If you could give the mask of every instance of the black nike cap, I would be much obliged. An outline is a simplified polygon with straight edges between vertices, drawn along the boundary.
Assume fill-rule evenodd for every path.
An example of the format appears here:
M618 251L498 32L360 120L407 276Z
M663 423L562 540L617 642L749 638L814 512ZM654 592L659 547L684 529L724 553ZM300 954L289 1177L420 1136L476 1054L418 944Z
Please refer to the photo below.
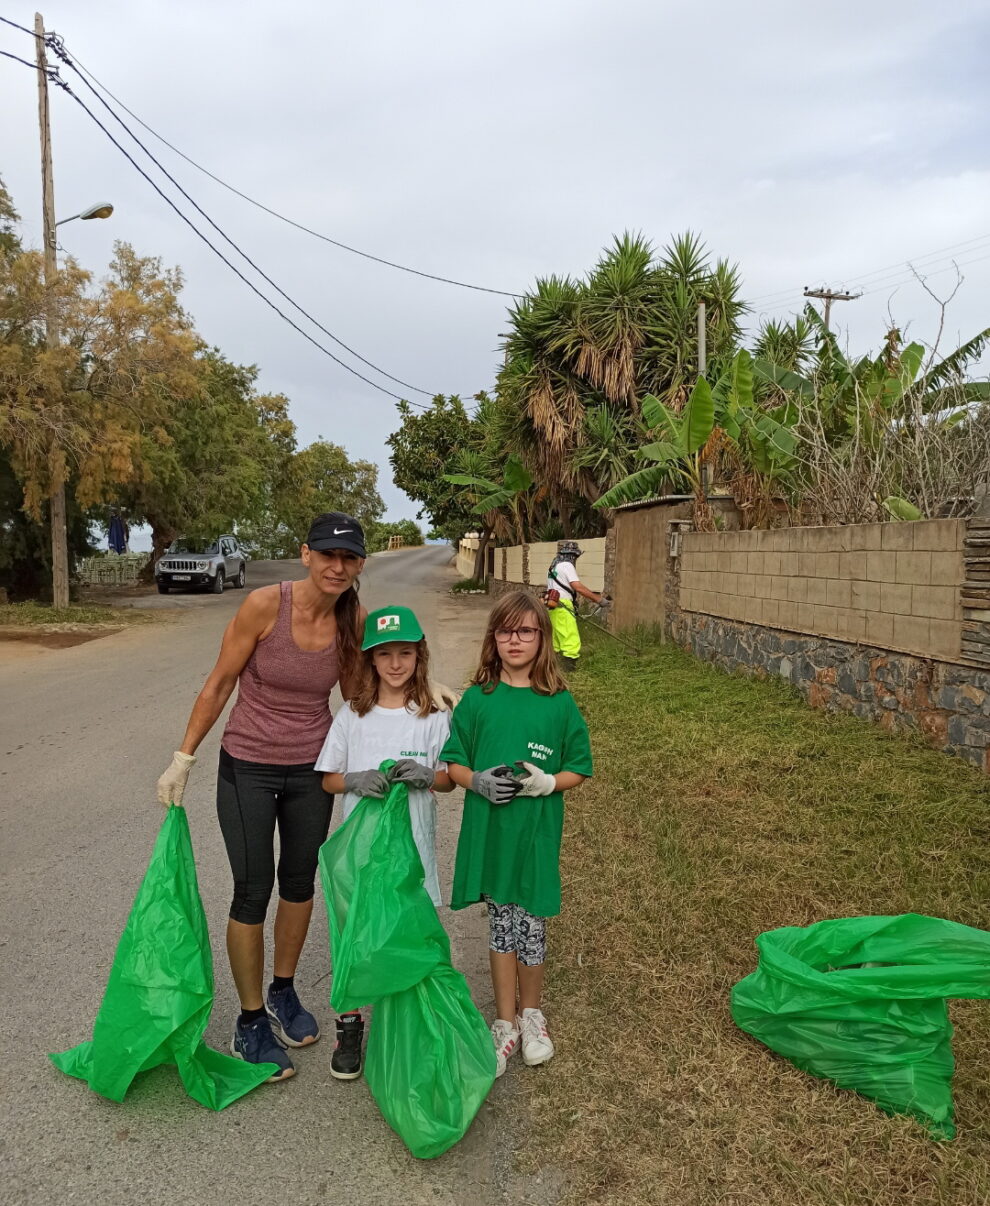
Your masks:
M312 521L306 543L311 550L322 552L339 549L352 552L363 558L367 556L362 526L351 516L336 511L320 515Z

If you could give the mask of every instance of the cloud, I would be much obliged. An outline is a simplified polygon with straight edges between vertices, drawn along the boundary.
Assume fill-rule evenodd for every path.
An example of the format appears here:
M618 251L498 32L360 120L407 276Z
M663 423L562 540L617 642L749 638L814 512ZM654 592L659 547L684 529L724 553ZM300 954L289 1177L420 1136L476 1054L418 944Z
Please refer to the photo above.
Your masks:
M231 2L154 4L56 1L45 16L87 66L145 120L215 172L266 204L356 247L430 271L504 289L525 289L538 274L583 274L615 232L641 229L659 244L686 227L702 232L713 252L739 262L749 297L771 299L773 314L799 308L804 284L853 285L868 272L989 233L990 155L982 132L990 87L980 59L990 28L983 0L933 6L926 0L839 0L826 8L765 0L752 3L637 0L507 0L492 6L442 0L326 6L306 1L264 9ZM66 96L54 95L57 205L64 214L106 195L118 206L112 221L65 227L60 240L90 268L107 262L114 237L185 268L187 303L205 337L237 360L260 365L262 388L286 392L303 441L323 435L378 463L392 518L415 512L391 483L383 439L395 425L394 404L333 364L265 309L173 215ZM256 211L163 151L182 183L267 272L341 338L391 373L426 389L470 394L493 383L507 299L419 280L323 244ZM6 139L1 169L35 240L40 241L35 88L29 71L5 63L0 80ZM989 238L960 252L968 276L950 314L949 329L965 338L986 324ZM888 293L880 289L835 310L856 349L878 345L887 319ZM921 339L935 332L935 307L917 284L897 290L891 311ZM24 52L22 35L8 34L1 45ZM894 287L878 273L866 285Z

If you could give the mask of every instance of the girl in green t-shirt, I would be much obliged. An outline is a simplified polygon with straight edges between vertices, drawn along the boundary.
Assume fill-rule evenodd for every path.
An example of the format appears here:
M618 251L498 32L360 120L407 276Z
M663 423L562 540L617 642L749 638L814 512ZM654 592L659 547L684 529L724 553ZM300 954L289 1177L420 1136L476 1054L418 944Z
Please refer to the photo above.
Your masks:
M499 1077L504 1072L507 1058L521 1045L525 1064L543 1064L555 1053L541 1008L546 952L546 919L561 911L559 858L563 819L563 792L579 784L593 772L587 727L556 664L548 613L531 595L522 591L504 595L490 613L477 674L452 715L450 736L441 753L451 779L466 790L450 906L455 909L485 900L490 918L490 965L497 1012L492 1028Z

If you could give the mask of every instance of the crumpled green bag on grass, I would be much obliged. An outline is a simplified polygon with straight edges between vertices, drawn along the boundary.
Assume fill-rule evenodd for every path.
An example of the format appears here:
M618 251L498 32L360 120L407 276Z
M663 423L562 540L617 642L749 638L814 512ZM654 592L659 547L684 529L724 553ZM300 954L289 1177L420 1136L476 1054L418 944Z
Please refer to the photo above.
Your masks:
M187 816L183 808L172 804L168 810L116 952L104 997L94 1024L92 1040L48 1058L63 1072L88 1082L91 1089L109 1099L121 1102L136 1075L163 1064L175 1064L187 1093L200 1104L217 1111L224 1108L260 1084L277 1070L273 1064L253 1065L206 1047L201 1039L210 1017L214 995L213 966L206 920L199 894Z
M374 1004L365 1062L365 1076L381 1113L417 1158L436 1158L463 1137L495 1081L496 1061L489 1029L473 1002L464 977L451 966L449 940L423 883L424 872L411 829L406 785L397 782L384 800L369 798L360 802L346 822L324 843L319 856L321 879L327 903L333 970L331 1005L338 1013ZM394 763L386 760L380 768L386 772Z
M731 995L732 1016L739 1027L805 1071L871 1098L884 1112L909 1114L926 1126L935 1138L951 1139L955 1135L951 1083L954 1066L946 998L990 999L990 933L947 920L913 914L827 920L804 927L785 927L763 933L757 939L759 968L734 986Z

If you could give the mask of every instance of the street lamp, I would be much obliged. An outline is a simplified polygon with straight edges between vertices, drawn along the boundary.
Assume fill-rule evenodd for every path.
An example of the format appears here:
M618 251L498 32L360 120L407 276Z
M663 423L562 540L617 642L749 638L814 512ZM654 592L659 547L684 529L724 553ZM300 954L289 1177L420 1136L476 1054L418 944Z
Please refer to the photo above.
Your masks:
M56 222L55 227L59 226L76 219L88 220L97 219L105 219L110 217L114 211L113 205L108 202L104 202L92 206L77 214L65 219Z

